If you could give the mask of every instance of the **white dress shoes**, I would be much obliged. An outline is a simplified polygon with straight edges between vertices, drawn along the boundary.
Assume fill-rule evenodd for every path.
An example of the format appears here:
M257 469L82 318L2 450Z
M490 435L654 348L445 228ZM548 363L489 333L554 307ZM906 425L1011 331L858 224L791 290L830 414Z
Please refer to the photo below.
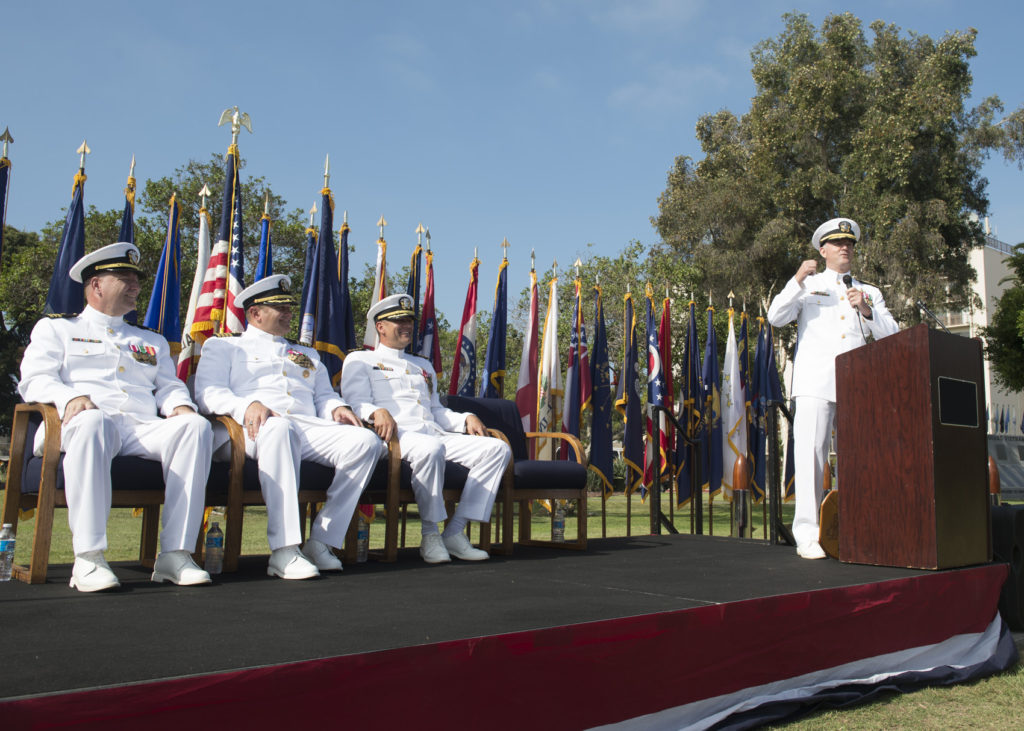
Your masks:
M806 559L822 559L826 558L826 554L818 542L811 541L811 542L800 544L797 547L797 552L800 557Z
M194 562L188 550L163 551L157 557L155 562L151 580L160 583L169 581L177 585L184 586L207 584L211 583L211 576Z
M448 554L462 560L473 561L487 560L490 556L487 552L473 547L465 534L461 531L452 535L443 537L444 546L447 550Z
M105 559L102 551L92 551L76 556L69 585L83 592L95 592L119 587L120 583L116 576L111 570Z
M302 553L310 562L314 564L319 571L343 571L343 564L332 551L330 546L318 540L310 538L306 542L301 549Z
M440 534L435 533L421 536L421 544L419 550L421 556L426 563L434 564L447 562L451 561L449 553Z
M319 576L319 571L316 566L307 559L296 544L274 550L270 557L267 570L268 576L275 576L285 579L300 580Z

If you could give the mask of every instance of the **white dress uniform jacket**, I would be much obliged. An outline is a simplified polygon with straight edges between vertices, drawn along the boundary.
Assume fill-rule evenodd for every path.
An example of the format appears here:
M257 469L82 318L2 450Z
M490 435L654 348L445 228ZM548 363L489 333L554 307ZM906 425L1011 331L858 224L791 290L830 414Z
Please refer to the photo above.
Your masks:
M896 333L899 327L887 309L882 294L877 288L853 279L853 287L862 291L872 310L872 319L860 317L846 299L847 288L842 280L843 274L827 269L821 273L808 276L800 284L793 277L773 300L768 311L768 321L776 328L796 320L798 331L794 364L792 396L812 396L829 401L835 402L835 357L866 343L860 327L877 339Z
M412 467L412 485L423 520L436 523L447 518L442 495L445 459L452 460L470 468L456 515L476 522L489 520L493 503L503 472L512 454L502 440L464 435L467 414L455 412L443 406L439 400L436 373L427 359L379 344L375 350L349 353L345 358L342 375L342 392L360 418L366 420L379 408L387 409L396 422L402 456Z
M347 404L332 387L329 376L315 350L250 326L239 336L208 339L204 344L195 379L196 398L206 413L229 415L243 426L246 409L256 400L280 416L270 418L260 429L254 442L246 432L246 452L259 463L261 484L268 515L268 540L272 550L301 542L301 524L297 501L299 468L303 459L334 467L335 472L326 503L315 522L310 537L339 548L359 499L386 445L370 430L333 421L332 412Z
M165 479L165 503L161 541L163 551L193 549L198 536L209 469L212 434L208 421L197 414L185 414L166 419L179 406L195 407L184 384L176 377L168 343L162 335L86 307L80 315L43 318L34 328L22 362L19 392L25 401L54 403L62 419L69 401L86 395L98 408L77 413L62 429L65 474L76 478L65 481L75 554L107 548L105 527L110 505L110 460L119 453L161 460ZM37 455L41 453L44 436L40 428L35 445Z
M777 327L797 320L798 334L791 393L796 403L793 427L794 445L795 499L793 534L798 546L817 542L819 535L818 515L823 492L822 485L834 423L836 394L835 377L835 360L838 355L865 344L864 334L869 333L876 339L896 333L899 328L886 307L880 291L853 278L853 287L861 290L872 310L872 319L861 317L846 299L847 286L842 281L843 275L827 268L823 273L807 276L801 284L793 277L773 300L768 311L768 322Z

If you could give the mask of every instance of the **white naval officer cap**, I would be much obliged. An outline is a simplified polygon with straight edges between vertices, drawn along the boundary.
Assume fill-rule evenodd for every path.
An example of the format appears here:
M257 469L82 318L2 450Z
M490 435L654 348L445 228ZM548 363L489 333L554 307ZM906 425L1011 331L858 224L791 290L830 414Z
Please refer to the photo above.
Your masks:
M373 322L389 319L417 318L414 311L412 297L407 294L395 294L382 299L367 311L367 322Z
M850 218L834 218L822 224L817 228L812 237L812 245L820 252L821 244L834 241L848 240L858 244L860 237L860 226Z
M139 267L140 255L139 250L133 243L119 242L104 246L80 258L70 269L69 276L73 281L81 283L96 275L116 271L133 271L141 277L145 275Z
M238 295L236 299L241 303L243 311L254 305L281 306L294 306L296 302L290 291L291 282L288 275L269 275L242 290Z

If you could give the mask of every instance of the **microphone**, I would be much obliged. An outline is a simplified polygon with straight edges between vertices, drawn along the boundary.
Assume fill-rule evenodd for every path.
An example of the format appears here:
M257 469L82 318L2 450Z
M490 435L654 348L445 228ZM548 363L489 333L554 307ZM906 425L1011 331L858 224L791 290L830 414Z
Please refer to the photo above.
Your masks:
M865 342L867 341L867 334L864 332L863 317L859 308L853 308L856 313L858 324L860 328L861 334ZM842 278L843 284L850 290L853 286L853 282L850 273L845 273Z
M944 332L949 333L948 329L936 315L919 299L914 303L917 307L931 318Z

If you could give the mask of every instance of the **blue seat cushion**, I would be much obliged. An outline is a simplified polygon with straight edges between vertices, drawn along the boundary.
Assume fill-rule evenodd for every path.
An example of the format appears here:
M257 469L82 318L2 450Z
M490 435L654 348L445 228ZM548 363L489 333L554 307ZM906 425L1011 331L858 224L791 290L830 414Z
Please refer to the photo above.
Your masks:
M563 461L529 460L515 460L514 466L515 488L520 489L540 490L546 492L571 491L581 491L585 489L587 478L587 468L575 462Z

